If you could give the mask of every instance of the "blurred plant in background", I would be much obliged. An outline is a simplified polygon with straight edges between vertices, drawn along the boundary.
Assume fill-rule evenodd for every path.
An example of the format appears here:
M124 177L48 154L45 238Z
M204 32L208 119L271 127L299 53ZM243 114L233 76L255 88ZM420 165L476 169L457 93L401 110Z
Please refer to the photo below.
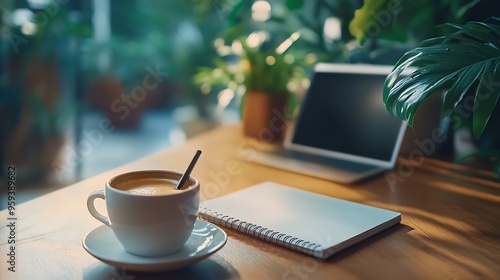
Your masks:
M21 176L34 177L44 177L52 167L51 164L58 155L64 143L73 114L80 106L71 100L70 91L73 67L71 61L75 52L71 45L73 37L89 35L87 27L78 23L78 15L71 12L68 6L53 2L39 2L35 1L19 2L3 0L0 4L2 8L2 61L0 105L1 118L0 127L2 134L2 161L19 166Z
M349 30L355 37L361 46L357 51L360 57L355 61L362 61L376 63L394 64L405 52L414 47L422 40L442 33L442 28L438 25L446 23L464 23L474 17L484 19L495 4L495 0L423 0L419 1L405 0L364 0L363 6L356 10L353 20L349 24Z
M194 83L201 85L202 90L206 92L212 91L212 87L220 90L219 99L221 107L227 106L229 101L236 96L240 98L247 92L262 92L271 95L289 94L301 86L305 77L304 67L308 65L298 57L292 53L286 53L285 47L289 47L297 38L297 34L294 34L278 46L270 46L269 42L265 42L265 33L256 33L255 36L261 36L262 40L252 37L248 37L257 41L242 39L232 41L230 46L223 45L223 38L216 42L221 57L215 58L215 68L209 67L202 67L194 77ZM290 99L290 112L293 112L293 107L295 100L291 94Z
M304 69L307 64L293 52L287 51L299 37L299 33L294 33L279 45L275 46L268 40L265 32L255 33L247 38L242 38L231 42L231 46L225 46L221 37L216 44L221 57L215 60L215 68L209 67L201 68L194 78L195 83L200 84L201 88L209 92L213 86L223 86L218 96L218 109L223 110L235 96L241 105L241 114L243 121L244 131L247 136L257 137L262 130L268 128L273 115L273 110L285 115L281 120L293 115L297 103L296 92L302 87L306 77ZM283 135L279 133L273 132L270 142L281 140Z
M244 35L248 35L255 31L265 31L278 42L286 40L290 35L295 33L300 35L300 40L295 43L293 49L300 50L305 56L310 65L316 61L329 62L339 61L343 62L348 59L348 50L345 45L353 39L348 29L348 24L354 16L354 11L362 5L362 0L325 0L311 1L295 0L273 1L238 1L227 15L228 27L223 34L223 38L232 38Z
M199 87L194 85L191 79L198 67L210 65L215 54L215 49L209 47L222 29L223 23L214 10L203 10L195 0L181 1L168 1L151 0L147 1L132 1L124 5L119 1L111 1L109 38L105 40L98 40L94 38L85 42L84 49L85 60L84 64L89 82L103 76L108 78L111 76L116 88L122 88L126 94L130 94L131 87L141 83L147 68L159 69L163 73L169 73L155 91L150 94L152 98L162 96L163 107L172 102L184 104L189 103L194 103L198 109L198 113L204 116L210 115L210 104L214 98L201 93ZM104 67L102 53L107 54L109 62ZM155 101L149 105L159 105Z

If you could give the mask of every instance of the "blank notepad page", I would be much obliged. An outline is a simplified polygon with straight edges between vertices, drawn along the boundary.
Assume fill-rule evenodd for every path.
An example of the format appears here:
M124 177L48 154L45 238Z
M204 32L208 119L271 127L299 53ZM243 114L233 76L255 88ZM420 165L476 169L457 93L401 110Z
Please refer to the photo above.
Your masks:
M207 213L215 213L220 217L230 217L238 221L242 221L281 233L319 245L318 251L324 251L319 257L324 258L375 233L400 221L400 214L396 212L321 195L285 186L272 182L266 182L205 202L201 204L200 216L205 217Z

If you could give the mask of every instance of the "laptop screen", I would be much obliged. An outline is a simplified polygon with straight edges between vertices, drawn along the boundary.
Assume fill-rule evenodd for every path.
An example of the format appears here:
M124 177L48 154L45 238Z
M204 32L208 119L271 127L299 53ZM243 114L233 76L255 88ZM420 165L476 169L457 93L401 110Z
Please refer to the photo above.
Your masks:
M405 125L403 121L389 115L382 100L383 85L386 77L392 68L372 66L358 66L348 65L332 67L328 64L317 66L311 80L310 88L302 104L301 110L295 125L294 132L291 139L291 147L308 147L310 151L323 155L332 155L352 159L373 159L378 161L389 162L393 161L397 155L404 131Z

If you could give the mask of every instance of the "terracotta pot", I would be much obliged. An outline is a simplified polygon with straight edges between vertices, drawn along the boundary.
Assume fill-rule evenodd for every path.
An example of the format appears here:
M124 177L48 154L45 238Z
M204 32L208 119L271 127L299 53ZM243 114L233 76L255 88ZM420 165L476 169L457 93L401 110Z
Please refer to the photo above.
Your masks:
M62 77L59 73L59 68L56 61L48 60L37 60L32 63L27 70L26 83L25 87L26 93L32 95L41 94L43 102L44 108L53 108L60 96L60 88L59 81Z
M286 127L287 94L271 94L260 92L249 92L244 95L243 120L244 133L246 136L253 137L266 142L279 142L283 140Z
M114 96L109 96L110 98L108 101L110 105L105 108L105 112L106 116L110 119L114 126L119 129L123 128L126 129L134 128L140 125L142 118L142 116L148 105L147 99L134 99L133 96L122 93Z
M175 96L178 91L179 93L178 85L172 80L166 79L161 82L155 87L148 92L147 100L148 102L149 108L156 109L162 109L168 106L169 104Z
M144 110L148 107L149 102L148 97L148 93L146 90L136 93L127 92L121 80L113 75L103 75L95 79L89 89L87 98L91 106L104 112L107 118L109 118L116 128L135 128L140 124Z
M24 86L22 89L26 98L30 98L34 95L40 95L42 98L43 106L46 108L52 108L56 102L60 95L60 82L61 76L59 67L57 61L48 59L34 58L29 59L18 57L12 57L8 62L8 77L10 81L21 80Z
M59 156L66 142L66 138L62 134L45 139L33 138L24 139L23 143L15 143L18 145L10 145L6 152L6 163L15 165L18 170L18 180L27 182L36 181L45 181L54 173L53 164Z
M102 75L93 80L89 88L87 95L87 99L90 107L97 109L103 110L107 110L111 105L111 103L115 98L120 96L125 90L123 85L121 81L116 77L112 75Z

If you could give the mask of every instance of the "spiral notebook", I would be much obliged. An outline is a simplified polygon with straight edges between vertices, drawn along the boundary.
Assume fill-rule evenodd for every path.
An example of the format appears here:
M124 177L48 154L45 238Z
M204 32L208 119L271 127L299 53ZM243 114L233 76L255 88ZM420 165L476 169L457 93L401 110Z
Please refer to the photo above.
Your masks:
M290 249L322 259L325 259L338 252L400 222L401 218L400 213L305 191L271 182L266 182L223 196L203 202L200 206L199 216L208 221Z

